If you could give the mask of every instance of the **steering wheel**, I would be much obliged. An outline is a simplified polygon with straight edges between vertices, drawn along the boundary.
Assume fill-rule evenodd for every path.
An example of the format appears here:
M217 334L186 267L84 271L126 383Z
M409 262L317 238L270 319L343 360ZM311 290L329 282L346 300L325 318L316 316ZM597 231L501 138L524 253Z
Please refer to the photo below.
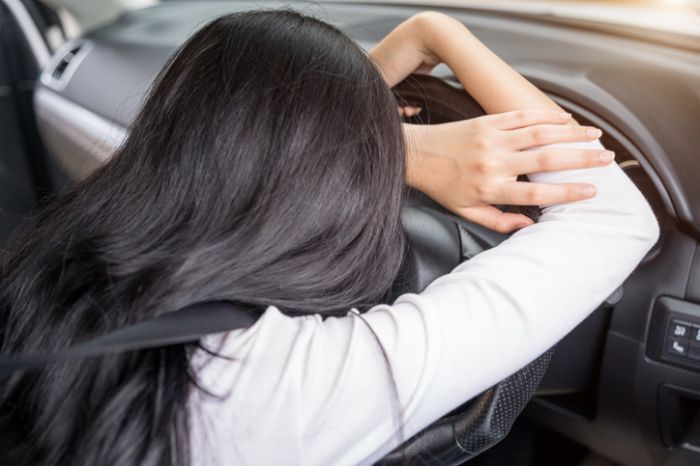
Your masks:
M407 465L459 465L492 447L507 435L516 419L535 392L547 369L552 354L550 350L520 370L419 432L377 463L382 466ZM460 263L473 257L484 250L496 246L508 237L457 217L418 192L412 191L403 213L402 222L408 238L409 248L402 281L395 286L398 292L420 292L435 279L449 272ZM466 92L453 87L438 78L416 74L397 86L395 92L399 100L423 109L420 115L423 122L438 123L484 115L483 111ZM537 217L539 208L518 209L528 215Z

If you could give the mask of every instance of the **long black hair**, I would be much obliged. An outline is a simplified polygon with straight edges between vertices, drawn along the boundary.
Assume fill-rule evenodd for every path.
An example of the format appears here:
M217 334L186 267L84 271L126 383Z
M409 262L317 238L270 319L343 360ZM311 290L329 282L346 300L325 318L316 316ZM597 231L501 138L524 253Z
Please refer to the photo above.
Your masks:
M35 216L3 255L0 272L0 350L1 354L43 352L69 345L149 317L202 301L231 300L261 312L272 304L289 314L320 313L345 314L351 307L365 308L382 300L397 274L405 251L400 215L404 194L404 142L393 95L364 53L338 30L318 20L289 11L235 13L218 19L199 30L176 54L158 78L124 145L110 161ZM188 362L193 349L183 345L50 365L0 382L0 464L81 465L185 464L189 462L187 398L196 384Z

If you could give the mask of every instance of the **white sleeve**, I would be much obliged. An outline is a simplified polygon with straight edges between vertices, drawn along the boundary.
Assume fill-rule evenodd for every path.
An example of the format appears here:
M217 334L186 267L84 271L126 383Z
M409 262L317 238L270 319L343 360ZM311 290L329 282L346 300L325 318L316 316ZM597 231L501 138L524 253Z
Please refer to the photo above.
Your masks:
M514 234L502 244L458 266L452 273L438 279L420 294L404 294L392 305L380 305L363 315L364 322L356 316L322 320L318 317L290 318L269 310L263 318L271 324L260 324L256 335L249 335L242 371L249 372L251 380L266 373L275 388L256 391L265 401L256 415L258 420L270 415L269 421L292 418L296 433L291 448L304 464L371 464L396 446L402 440L394 433L398 422L402 423L404 439L532 361L576 326L625 280L658 238L658 224L643 196L615 163L607 167L532 175L534 181L553 183L584 182L596 185L598 193L595 198L570 204L546 207L539 222ZM251 381L246 402L244 381L236 403L250 402L256 384ZM368 325L379 339L390 363L390 370L383 362L381 350ZM278 346L278 365L265 341ZM602 147L599 143L566 145L570 147ZM396 401L392 387L391 377L399 394Z

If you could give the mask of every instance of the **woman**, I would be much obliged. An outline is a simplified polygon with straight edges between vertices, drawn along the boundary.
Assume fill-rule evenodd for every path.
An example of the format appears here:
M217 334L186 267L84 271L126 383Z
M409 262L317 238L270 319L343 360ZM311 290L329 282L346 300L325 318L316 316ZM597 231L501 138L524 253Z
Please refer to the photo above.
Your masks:
M646 202L598 143L542 148L550 143L596 140L600 132L575 125L559 108L487 50L459 23L438 13L423 13L398 26L367 57L338 31L314 19L289 12L258 12L225 16L202 28L177 54L154 87L123 148L109 163L34 218L4 257L0 279L1 353L46 352L196 302L226 299L245 305L261 315L252 328L206 338L201 348L178 346L56 364L13 377L0 390L0 409L3 432L2 464L82 465L183 464L370 464L426 425L534 359L576 325L625 279L658 237L657 224ZM405 179L458 214L505 231L533 223L524 217L500 212L489 204L499 202L549 204L539 222L522 229L501 245L464 264L417 295L403 295L392 305L381 305L401 266L404 241L400 221ZM403 127L411 150L404 165L404 137L390 88L413 71L446 62L488 113L509 113L429 128ZM599 168L532 174L533 183L516 183L516 174L584 167Z

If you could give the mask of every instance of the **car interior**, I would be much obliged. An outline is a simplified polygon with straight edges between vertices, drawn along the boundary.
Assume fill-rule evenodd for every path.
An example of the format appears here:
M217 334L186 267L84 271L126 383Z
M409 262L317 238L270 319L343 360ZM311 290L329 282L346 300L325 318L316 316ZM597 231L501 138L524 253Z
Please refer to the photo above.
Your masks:
M601 142L616 153L616 161L649 201L661 227L661 238L627 281L592 314L544 356L407 442L399 456L388 456L382 464L399 464L408 455L423 459L408 464L623 465L700 465L700 181L700 42L679 34L646 34L640 28L606 25L531 13L429 2L324 1L320 2L165 1L130 10L78 34L71 34L59 2L3 0L0 5L0 229L2 248L30 213L105 162L123 141L151 83L177 47L208 20L227 13L258 8L294 8L334 24L368 50L401 21L427 8L444 12L460 20L486 44L582 123L594 125L605 131ZM412 194L403 223L416 249L410 282L399 289L419 290L460 261L502 241L506 237L455 217L418 192ZM446 67L439 65L430 76L412 76L394 89L399 104L420 107L422 112L404 120L422 125L477 117L484 113ZM536 218L538 208L525 208L520 210Z

